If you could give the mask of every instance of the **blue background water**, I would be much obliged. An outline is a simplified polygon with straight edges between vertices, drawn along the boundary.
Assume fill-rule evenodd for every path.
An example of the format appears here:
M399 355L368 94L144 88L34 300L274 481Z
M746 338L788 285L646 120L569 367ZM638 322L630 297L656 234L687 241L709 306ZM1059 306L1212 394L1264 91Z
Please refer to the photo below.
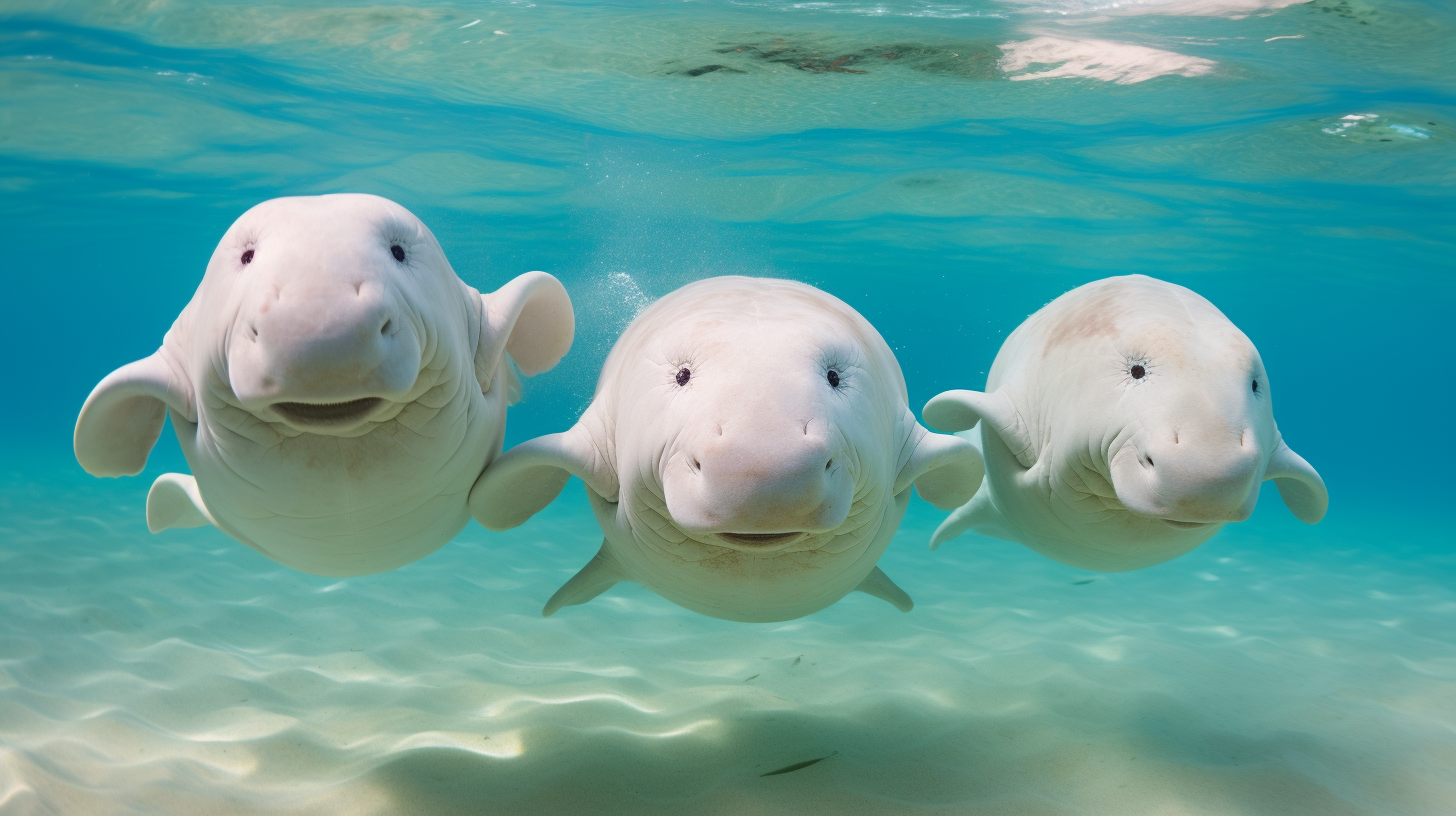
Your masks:
M184 467L169 430L141 478L96 484L70 456L70 432L84 395L109 370L150 353L194 289L216 240L244 209L267 197L347 191L378 193L403 203L431 226L461 277L484 290L532 268L560 276L577 302L578 343L562 367L528 382L527 401L511 414L507 443L568 427L588 401L600 361L636 308L694 278L731 273L793 277L825 288L863 312L897 350L916 406L945 388L978 388L1002 338L1033 310L1067 289L1102 276L1139 272L1183 283L1210 298L1258 344L1271 376L1277 418L1287 440L1325 476L1333 501L1319 527L1298 525L1269 493L1252 519L1187 559L1128 579L1176 605L1216 556L1257 551L1324 576L1297 588L1310 610L1342 608L1353 625L1379 615L1339 600L1413 584L1412 631L1444 684L1453 674L1450 509L1456 235L1456 10L1440 0L1325 0L1267 9L1253 3L915 2L610 3L304 4L13 2L0 11L0 446L6 479L0 504L7 572L0 585L16 627L5 637L59 655L88 636L44 603L72 562L99 559L87 585L100 592L129 573L105 553L132 564L226 561L240 583L263 575L303 593L333 582L282 573L213 530L146 538L141 503L154 474ZM946 589L1065 579L1020 550L1004 565L965 561L979 544L937 560L918 552L936 516L921 505L892 551L899 582ZM1033 37L1132 44L1168 53L1136 57L1144 68L1190 72L1119 83L1130 74L1015 80L1058 63L1016 68L1003 60ZM719 49L782 41L823 63L845 53L903 52L901 58L850 64L866 73L815 72ZM391 579L426 589L431 560L489 558L498 541L474 526L452 547ZM501 602L517 637L558 577L552 572ZM569 493L552 516L584 542L593 536L581 496ZM728 633L630 589L634 621L649 614ZM817 623L826 642L857 637L833 626L881 614L868 606ZM9 654L12 690L50 672ZM589 555L590 542L555 557L563 569ZM105 659L65 658L78 677ZM680 71L714 63L739 69L688 76ZM207 608L211 594L175 608L181 616ZM1213 603L1255 610L1256 601L1225 596ZM361 578L365 593L406 584ZM1378 671L1353 685L1395 682Z

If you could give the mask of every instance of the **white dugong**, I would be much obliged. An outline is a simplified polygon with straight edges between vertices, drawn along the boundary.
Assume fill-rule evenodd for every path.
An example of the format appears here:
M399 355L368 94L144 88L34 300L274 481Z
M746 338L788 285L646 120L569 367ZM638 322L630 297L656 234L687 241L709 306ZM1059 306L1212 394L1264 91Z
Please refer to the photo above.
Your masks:
M896 358L876 330L848 305L813 287L792 281L734 276L708 279L680 288L646 309L623 333L604 364L592 403L570 431L530 440L508 451L487 469L471 494L471 508L482 525L497 530L518 526L555 499L572 474L582 479L606 540L595 558L549 600L543 614L590 600L619 581L635 581L683 607L714 617L743 621L780 621L811 614L858 588L908 611L913 602L875 566L904 515L912 486L942 510L960 506L974 494L983 470L979 454L967 440L926 431L908 408L906 386Z
M1104 571L1134 570L1170 560L1199 546L1228 522L1245 520L1253 510L1262 480L1273 479L1290 511L1306 523L1318 523L1329 505L1325 485L1313 468L1285 444L1274 421L1270 381L1254 344L1210 302L1185 287L1139 275L1098 280L1066 293L1031 316L1006 339L990 371L985 392L948 391L927 403L922 416L932 428L971 432L983 448L987 472L979 493L938 527L931 548L968 530L1015 542L1074 567Z
M211 524L284 565L319 575L350 576L390 570L428 555L458 533L469 519L468 492L488 462L501 451L506 407L519 396L520 383L506 355L528 376L552 368L570 347L574 329L572 305L561 283L543 272L526 273L485 296L458 279L429 229L402 206L376 196L347 194L273 199L251 208L230 227L213 254L201 283L154 355L117 369L96 386L80 412L73 443L83 469L100 477L138 474L169 415L193 475L165 474L156 480L147 499L147 520L152 531Z

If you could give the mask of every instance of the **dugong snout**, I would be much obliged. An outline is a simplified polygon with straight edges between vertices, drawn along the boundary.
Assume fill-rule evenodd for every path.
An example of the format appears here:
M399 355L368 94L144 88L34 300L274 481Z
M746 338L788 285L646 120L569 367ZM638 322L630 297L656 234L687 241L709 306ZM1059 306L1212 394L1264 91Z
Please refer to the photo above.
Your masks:
M663 481L668 514L683 531L691 535L712 536L729 545L759 547L791 543L801 533L817 534L835 530L846 520L853 496L853 485L842 454L816 421L779 433L763 434L761 429L735 429L733 423L686 445Z
M1237 433L1219 433L1215 439L1188 432L1167 434L1166 438L1128 441L1115 455L1110 467L1114 489L1119 500L1133 513L1158 518L1178 526L1193 524L1233 522L1247 520L1254 508L1267 457L1252 430L1242 429Z
M290 424L313 429L354 425L365 420L387 401L403 398L414 385L421 367L421 338L399 298L378 282L341 280L273 287L242 313L228 356L228 376L234 392L247 409L256 413L272 412Z

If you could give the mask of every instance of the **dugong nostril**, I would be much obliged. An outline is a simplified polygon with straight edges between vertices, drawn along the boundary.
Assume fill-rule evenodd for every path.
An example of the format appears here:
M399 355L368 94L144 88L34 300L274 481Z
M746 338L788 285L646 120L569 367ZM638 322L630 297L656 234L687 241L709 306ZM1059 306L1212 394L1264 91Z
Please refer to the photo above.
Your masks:
M826 472L830 470L834 462L832 458L827 461L825 468Z

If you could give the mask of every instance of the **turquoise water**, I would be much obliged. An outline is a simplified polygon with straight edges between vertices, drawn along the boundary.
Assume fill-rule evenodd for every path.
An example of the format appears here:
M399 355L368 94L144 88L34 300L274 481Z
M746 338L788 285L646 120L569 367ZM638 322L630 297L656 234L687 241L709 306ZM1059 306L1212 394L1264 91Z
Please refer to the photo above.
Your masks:
M933 2L303 4L16 2L0 8L0 383L0 813L502 813L1449 814L1456 799L1456 571L1448 525L1456 200L1456 13L1447 2L1197 0ZM798 622L747 625L702 618L630 585L544 620L539 605L596 550L601 538L577 485L530 524L500 535L473 525L438 553L393 573L338 581L285 570L210 528L147 534L142 505L152 477L185 466L169 430L140 477L97 481L74 464L69 437L81 401L107 371L150 353L193 291L218 237L246 207L271 197L347 191L386 195L422 217L467 283L488 290L531 268L558 275L577 304L578 342L559 368L531 380L507 427L507 444L569 427L585 406L612 340L646 303L689 281L721 273L784 276L819 285L862 311L897 351L915 407L946 388L980 388L1000 342L1027 315L1068 288L1105 276L1139 272L1188 285L1217 304L1261 349L1283 435L1328 481L1332 510L1318 527L1298 524L1267 489L1254 517L1168 565L1110 576L1074 571L1014 545L969 535L929 554L924 544L943 515L917 499L881 564L918 602L908 615L860 594ZM761 773L827 755L792 774Z

